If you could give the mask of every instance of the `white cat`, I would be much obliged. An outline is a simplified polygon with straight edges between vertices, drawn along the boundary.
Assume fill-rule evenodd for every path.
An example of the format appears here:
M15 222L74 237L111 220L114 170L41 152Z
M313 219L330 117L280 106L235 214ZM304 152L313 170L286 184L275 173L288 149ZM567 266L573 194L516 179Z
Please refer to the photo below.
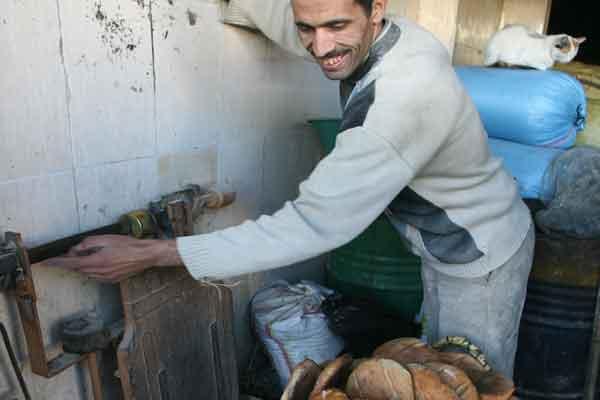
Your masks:
M486 47L484 65L489 66L496 64L504 64L510 66L530 67L541 70L545 70L553 66L555 62L566 63L570 62L577 54L579 47L586 39L586 37L574 38L566 34L544 35L531 31L523 25L508 25L491 37Z

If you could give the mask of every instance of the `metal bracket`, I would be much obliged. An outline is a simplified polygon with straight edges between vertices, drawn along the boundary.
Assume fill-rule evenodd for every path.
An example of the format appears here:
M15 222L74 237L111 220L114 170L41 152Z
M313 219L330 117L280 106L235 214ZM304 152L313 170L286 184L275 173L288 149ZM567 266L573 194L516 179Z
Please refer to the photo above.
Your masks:
M236 192L226 192L224 193L212 190L208 190L198 185L193 184L187 186L181 191L174 192L164 196L158 201L149 202L149 211L152 215L163 235L169 238L190 235L193 233L193 222L203 213L205 209L216 209L228 206L234 202L236 197Z
M20 233L6 232L5 237L5 244L2 248L2 273L6 278L7 290L15 296L28 348L28 351L32 372L47 378L53 377L67 368L83 360L86 355L67 353L63 353L48 361L45 349L37 307L37 297L31 271L28 253L22 242Z

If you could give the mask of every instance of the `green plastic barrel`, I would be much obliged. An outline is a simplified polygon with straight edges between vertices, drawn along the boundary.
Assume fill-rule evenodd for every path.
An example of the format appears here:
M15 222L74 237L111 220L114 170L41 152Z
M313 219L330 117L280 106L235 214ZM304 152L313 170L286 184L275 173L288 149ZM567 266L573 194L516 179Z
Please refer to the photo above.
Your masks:
M420 309L422 301L421 262L419 257L415 256L406 248L399 235L386 216L382 214L362 233L349 243L331 252L327 266L327 285L345 295L355 297L368 299L378 304L383 308L407 320L413 320ZM334 147L340 121L335 119L309 120L317 131L325 153L329 153Z

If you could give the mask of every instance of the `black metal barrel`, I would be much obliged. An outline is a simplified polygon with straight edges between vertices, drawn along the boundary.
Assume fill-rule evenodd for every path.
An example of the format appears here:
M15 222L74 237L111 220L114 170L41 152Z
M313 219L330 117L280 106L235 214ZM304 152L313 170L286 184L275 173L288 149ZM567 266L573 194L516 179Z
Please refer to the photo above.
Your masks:
M600 241L556 239L541 235L536 241L536 253L523 314L521 321L514 377L517 388L517 396L521 399L564 399L574 400L583 398L586 370L589 357L596 298L596 291L600 266Z

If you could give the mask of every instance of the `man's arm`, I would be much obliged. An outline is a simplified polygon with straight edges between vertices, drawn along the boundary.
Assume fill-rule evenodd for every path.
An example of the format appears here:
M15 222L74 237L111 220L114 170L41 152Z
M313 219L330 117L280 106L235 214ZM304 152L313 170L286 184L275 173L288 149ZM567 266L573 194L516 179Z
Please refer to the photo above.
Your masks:
M339 134L334 151L320 162L307 180L300 185L300 193L297 199L286 203L283 208L271 216L263 216L255 221L247 221L240 225L209 234L178 238L177 245L180 256L191 274L197 278L225 278L285 266L316 256L345 244L365 230L384 210L393 199L410 181L414 175L413 171L387 142L378 135L358 127Z
M84 274L96 280L111 282L117 282L151 267L159 267L182 266L183 264L178 252L175 240L141 240L121 235L102 235L87 238L81 243L75 246L64 256L44 260L41 265L49 267L56 267L70 269Z
M340 133L334 150L320 162L309 178L300 185L300 194L295 201L287 202L282 209L271 216L263 216L255 221L247 221L240 225L211 233L178 238L177 241L139 240L122 236L101 236L89 238L71 250L67 256L44 261L46 265L73 269L99 280L115 282L153 266L185 265L194 278L225 278L280 267L313 257L340 246L353 239L378 217L397 194L413 178L413 172L386 140L361 128L356 128Z
M292 8L289 0L230 0L230 7L237 7L270 39L286 50L301 57L312 60L311 56L301 44L296 29Z

